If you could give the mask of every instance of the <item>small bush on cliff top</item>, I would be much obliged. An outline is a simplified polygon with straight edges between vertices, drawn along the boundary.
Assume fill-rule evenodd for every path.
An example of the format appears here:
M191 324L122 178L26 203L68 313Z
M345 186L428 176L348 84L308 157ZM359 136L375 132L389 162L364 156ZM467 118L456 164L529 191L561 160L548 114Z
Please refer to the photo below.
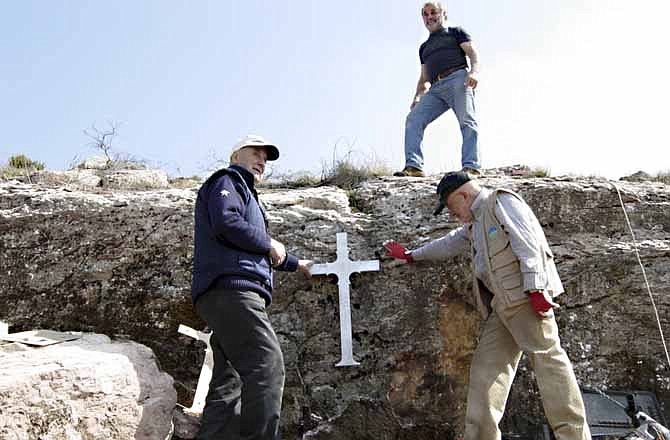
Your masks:
M15 155L15 156L10 157L6 166L0 166L0 179L11 179L19 177L27 177L34 172L42 170L45 168L45 164L30 159L24 155Z
M545 177L549 177L551 176L551 172L548 168L540 167L536 167L532 169L531 170L529 176L530 177L537 177L541 178Z
M353 144L348 145L348 150L344 157L337 157L337 143L333 150L333 159L331 163L324 162L322 166L322 175L321 182L325 184L335 185L344 189L352 189L362 182L377 177L387 175L391 175L392 171L388 165L376 157L367 157L357 160L354 159L354 155Z
M35 161L22 154L18 155L11 156L8 162L8 166L13 168L31 170L36 171L43 170L45 166L43 163Z

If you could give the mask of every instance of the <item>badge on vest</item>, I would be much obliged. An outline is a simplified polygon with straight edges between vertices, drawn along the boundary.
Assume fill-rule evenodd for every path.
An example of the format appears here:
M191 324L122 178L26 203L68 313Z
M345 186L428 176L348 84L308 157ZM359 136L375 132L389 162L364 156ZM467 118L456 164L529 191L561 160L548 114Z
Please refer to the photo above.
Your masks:
M221 191L220 194L224 197L228 196L231 193L225 189Z
M491 226L488 231L488 236L490 239L494 239L496 236L498 232L498 228L497 230L496 226Z

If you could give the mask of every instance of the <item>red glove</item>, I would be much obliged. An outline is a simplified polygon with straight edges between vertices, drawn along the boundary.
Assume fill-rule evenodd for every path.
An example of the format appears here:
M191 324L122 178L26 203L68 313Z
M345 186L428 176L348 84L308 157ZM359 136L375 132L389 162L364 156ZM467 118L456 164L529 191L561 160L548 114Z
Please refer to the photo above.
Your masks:
M390 256L394 258L404 260L408 263L413 263L414 260L410 252L403 246L392 240L384 243L383 245L387 252L386 256Z
M532 291L528 293L531 304L533 309L539 316L543 317L554 307L558 307L558 305L550 299L548 300L543 291Z

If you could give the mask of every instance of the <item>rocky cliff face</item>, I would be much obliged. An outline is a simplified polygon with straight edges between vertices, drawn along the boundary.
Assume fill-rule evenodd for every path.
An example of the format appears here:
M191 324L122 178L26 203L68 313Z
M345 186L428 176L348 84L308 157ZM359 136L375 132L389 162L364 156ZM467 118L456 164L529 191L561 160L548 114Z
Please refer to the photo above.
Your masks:
M354 353L361 367L335 368L340 355L338 297L335 278L319 277L307 282L295 274L278 273L270 315L283 347L287 371L283 418L286 439L452 439L461 432L469 363L481 324L475 311L465 300L470 285L469 258L465 256L439 264L398 265L384 260L381 271L353 275L351 293ZM124 191L83 191L6 182L0 184L0 317L10 323L13 331L41 328L90 331L127 337L150 346L175 380L181 403L190 405L203 356L202 346L176 332L179 322L198 329L203 326L191 308L189 293L192 247L192 211L196 190ZM486 186L511 188L522 194L534 209L550 240L566 290L557 317L564 345L583 386L649 390L670 401L669 372L644 281L630 241L616 191L609 181L593 179L523 179L495 177L481 180ZM286 244L290 252L321 263L335 260L335 233L348 232L351 260L369 260L382 254L381 243L390 237L414 248L457 227L446 216L432 217L437 176L419 179L380 178L349 192L333 187L260 191L270 218L272 236ZM640 247L642 259L655 296L663 327L667 329L670 312L670 187L661 184L621 182L619 186ZM542 422L541 405L530 367L523 361L512 391L504 424L505 430L523 432Z

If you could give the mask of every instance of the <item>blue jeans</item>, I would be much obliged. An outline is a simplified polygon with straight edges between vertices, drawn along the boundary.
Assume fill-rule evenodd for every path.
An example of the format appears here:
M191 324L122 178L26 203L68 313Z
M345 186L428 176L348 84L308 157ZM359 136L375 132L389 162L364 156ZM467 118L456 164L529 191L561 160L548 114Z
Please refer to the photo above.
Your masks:
M461 69L433 84L428 91L412 109L406 118L405 137L405 159L406 165L419 169L423 169L424 160L421 145L425 129L431 122L448 110L452 109L459 123L462 135L461 166L476 169L481 168L478 144L478 128L475 116L474 90L464 85L467 73L466 69Z

